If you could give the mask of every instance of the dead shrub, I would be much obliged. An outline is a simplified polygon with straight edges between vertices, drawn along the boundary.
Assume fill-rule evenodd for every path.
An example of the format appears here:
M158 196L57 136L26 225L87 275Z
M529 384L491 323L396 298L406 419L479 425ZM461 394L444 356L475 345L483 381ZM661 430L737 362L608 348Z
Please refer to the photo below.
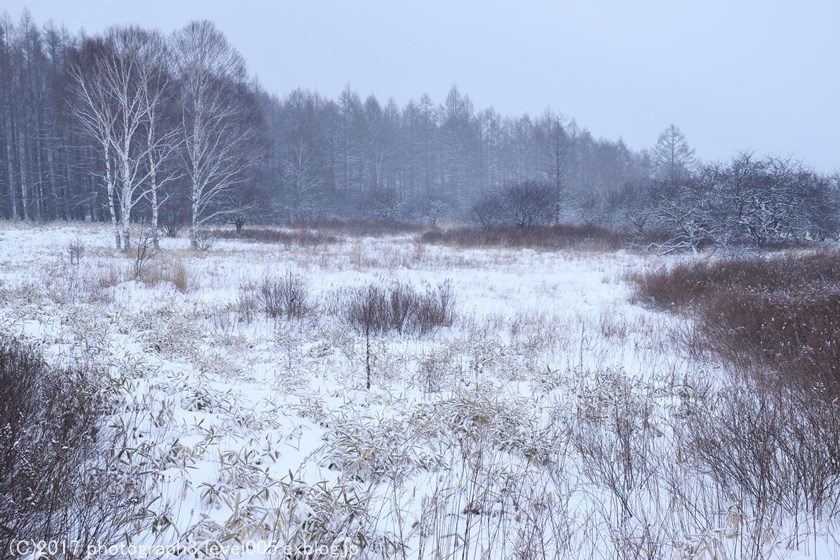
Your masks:
M70 263L74 265L79 265L86 251L86 248L83 242L77 237L76 239L68 243L67 247L67 251Z
M690 406L683 417L681 440L691 443L684 450L685 454L733 500L738 500L743 510L752 512L757 528L767 529L783 512L793 517L804 514L817 519L836 516L840 511L840 444L836 436L840 420L840 404L817 408L802 400L800 393L754 383L730 385L719 392L713 406Z
M53 371L33 349L14 340L0 340L0 505L0 545L4 551L11 551L12 540L53 541L78 544L80 551L96 545L110 545L130 537L141 524L138 509L142 495L141 478L122 471L120 467L109 460L110 443L104 420L114 403L109 403L87 370Z
M141 280L148 264L152 261L159 251L156 238L153 233L152 229L144 225L140 231L132 249L126 249L127 255L131 258L132 264L133 278L136 280Z
M571 437L572 444L581 457L581 472L591 483L607 489L615 502L615 508L625 519L637 515L635 499L643 489L655 482L655 477L662 460L656 445L660 433L654 418L656 403L651 387L639 386L621 377L626 373L619 371L605 370L594 374L599 383L592 389L580 391L578 407L578 419Z
M731 385L718 392L715 402L689 408L680 439L687 443L683 451L745 511L751 512L751 543L760 542L761 536L785 515L835 519L840 509L840 419L840 323L840 253L821 252L812 254L741 258L687 263L637 278L637 300L657 307L688 314L695 319L691 344L712 351L733 373Z
M840 277L840 253L826 251L803 255L792 254L780 256L761 257L757 256L683 263L671 268L662 268L655 272L633 278L637 288L636 297L642 302L659 308L684 307L717 297L721 291L736 288L752 291L776 292L793 288L799 291L803 288L836 283Z
M216 239L213 231L202 229L198 229L193 233L191 242L194 249L203 252L208 252L214 246Z
M822 402L833 402L840 396L840 335L840 291L825 286L817 289L808 288L791 291L757 292L747 290L722 292L717 298L709 300L702 311L703 332L708 342L727 362L736 366L739 370L762 376L766 381L799 388ZM776 372L775 376L766 374Z
M389 295L384 287L375 284L371 284L365 287L349 290L344 293L344 306L341 312L345 321L358 332L367 335L384 333L397 328L400 319L394 319L390 306Z
M424 292L417 291L409 284L394 281L387 285L375 284L345 291L340 296L341 301L338 306L339 312L345 322L359 332L365 334L380 335L388 332L426 334L437 328L444 326L451 326L455 317L454 311L455 299L450 282L446 281L435 288L427 285Z
M312 310L311 299L308 286L302 277L287 270L285 275L279 278L265 277L259 285L257 297L261 308L270 318L301 318L309 314Z
M180 232L184 228L183 224L175 222L169 222L160 225L160 230L163 234L165 236L169 238L177 238Z
M455 306L456 300L450 281L447 280L433 288L427 285L424 293L420 300L416 314L417 331L421 334L425 334L441 326L451 326L455 319Z
M813 254L766 258L756 257L687 263L636 278L638 300L656 307L694 314L699 320L697 333L705 344L739 371L761 377L766 381L799 387L820 400L829 402L840 397L840 345L835 344L840 335L840 252L821 252Z

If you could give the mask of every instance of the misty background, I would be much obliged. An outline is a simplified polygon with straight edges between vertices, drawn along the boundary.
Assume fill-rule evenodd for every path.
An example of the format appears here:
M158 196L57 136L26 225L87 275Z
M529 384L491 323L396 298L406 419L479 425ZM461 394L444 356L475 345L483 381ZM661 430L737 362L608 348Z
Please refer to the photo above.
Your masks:
M832 172L840 168L836 137L840 119L836 106L840 91L835 58L840 49L840 5L829 0L811 0L793 3L776 0L685 2L557 1L426 1L422 2L364 1L206 2L9 0L3 6L15 21L28 6L35 21L64 23L70 29L97 33L112 25L132 23L170 33L194 19L212 19L239 50L266 91L282 96L298 87L314 90L335 100L348 83L363 96L373 93L384 103L391 96L401 105L426 93L440 103L453 83L470 96L477 108L493 107L505 116L538 115L547 107L577 120L597 138L623 139L634 151L653 146L659 133L672 122L680 127L703 160L722 160L742 150L801 159L821 172Z
M130 223L139 221L175 233L186 225L195 246L200 228L220 224L271 223L338 218L357 218L428 223L478 223L485 227L580 223L627 231L667 249L834 239L840 230L837 164L832 142L836 79L826 68L837 41L830 28L838 9L825 2L790 8L775 3L694 6L542 3L440 3L281 3L270 6L108 3L93 5L33 2L0 19L0 211L10 219L112 221L118 246L129 247Z

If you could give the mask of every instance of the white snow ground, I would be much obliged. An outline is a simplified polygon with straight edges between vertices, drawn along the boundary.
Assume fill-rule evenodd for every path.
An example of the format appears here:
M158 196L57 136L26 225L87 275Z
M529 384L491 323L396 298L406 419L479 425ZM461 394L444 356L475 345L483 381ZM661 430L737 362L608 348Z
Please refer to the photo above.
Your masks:
M185 239L162 239L162 251L146 264L145 281L130 280L135 257L115 251L109 227L90 225L21 226L0 225L0 331L36 343L52 363L65 367L81 360L103 370L125 400L125 410L113 421L131 434L129 461L147 471L149 513L158 517L157 531L143 530L132 542L157 545L214 543L225 557L283 557L284 546L310 545L317 551L367 558L611 558L615 557L738 558L757 551L766 557L825 558L840 556L830 528L811 520L791 530L791 520L780 517L770 531L752 534L749 507L699 484L700 477L680 461L670 422L688 400L703 398L703 388L721 378L718 366L692 359L679 343L687 321L633 305L627 275L663 265L662 258L625 252L462 250L419 244L410 236L352 239L311 248L218 240L209 252L191 252ZM372 346L373 389L365 390L365 341L336 317L334 293L342 288L395 279L434 286L448 279L457 298L456 324L424 337L413 335L375 337ZM304 278L317 309L305 319L272 319L249 305L261 280L290 273ZM632 426L645 461L629 461L613 429L623 418ZM74 241L86 248L80 262L71 264L67 246ZM184 292L168 280L187 281ZM623 477L610 487L611 470Z

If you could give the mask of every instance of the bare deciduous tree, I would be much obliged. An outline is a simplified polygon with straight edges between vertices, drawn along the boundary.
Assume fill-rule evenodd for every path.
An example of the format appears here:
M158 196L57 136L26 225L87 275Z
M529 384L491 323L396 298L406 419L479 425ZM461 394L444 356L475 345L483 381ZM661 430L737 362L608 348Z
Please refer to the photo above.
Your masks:
M232 210L221 203L226 193L248 181L255 159L247 157L256 139L254 127L257 115L246 80L247 76L244 60L228 42L222 33L210 21L196 21L174 35L173 45L181 88L183 139L183 156L190 188L191 215L190 234L192 247L196 247L198 229L204 224L224 217Z
M556 192L552 186L534 181L525 181L519 183L515 183L487 195L474 207L473 211L480 223L486 227L497 225L514 225L521 228L542 224L547 224L554 220L556 207Z
M107 93L107 74L102 67L106 64L109 57L109 48L103 40L88 40L76 55L76 59L71 63L69 71L74 86L76 97L72 106L72 110L85 129L97 141L102 159L107 200L111 221L114 228L116 247L121 249L122 243L115 202L114 158L112 148L114 129L117 118L117 107L111 101Z
M315 159L315 151L310 144L303 140L288 148L283 164L284 192L285 205L288 212L289 221L293 221L302 217L308 217L314 214L317 199L317 195L323 184L323 179L318 172L318 163Z
M158 36L135 27L116 27L110 29L102 39L91 39L84 44L70 71L76 95L73 110L80 121L101 147L109 209L115 230L117 248L131 248L130 225L132 208L147 195L148 180L152 179L151 188L156 215L157 168L162 158L171 152L172 131L161 134L160 111L168 79L160 67L163 51L162 41Z
M170 162L180 144L181 133L177 119L171 118L174 107L176 89L172 82L171 73L171 54L165 40L157 32L148 35L143 55L147 70L146 77L141 84L143 99L147 109L146 130L146 158L148 187L146 192L151 208L151 234L153 248L159 248L159 220L160 208L167 197L161 198L160 193L167 183L179 178L179 173L170 171L164 175L159 171Z

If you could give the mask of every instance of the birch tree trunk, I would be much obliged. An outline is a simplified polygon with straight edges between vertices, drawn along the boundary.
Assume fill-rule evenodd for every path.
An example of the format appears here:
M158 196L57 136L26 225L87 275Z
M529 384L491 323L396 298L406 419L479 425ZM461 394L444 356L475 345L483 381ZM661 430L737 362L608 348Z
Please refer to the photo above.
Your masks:
M114 228L115 238L115 245L117 250L122 249L121 239L117 217L115 203L115 191L109 145L106 139L103 143L105 169L105 178L107 199L111 221Z

